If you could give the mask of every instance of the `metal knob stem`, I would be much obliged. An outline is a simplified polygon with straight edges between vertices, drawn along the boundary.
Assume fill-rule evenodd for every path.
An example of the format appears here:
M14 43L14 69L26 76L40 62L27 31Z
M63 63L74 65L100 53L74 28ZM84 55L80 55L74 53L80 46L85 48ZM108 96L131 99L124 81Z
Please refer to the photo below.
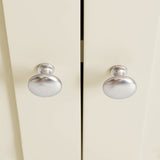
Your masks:
M106 95L111 98L116 99L122 99L127 98L131 96L135 93L137 88L136 83L133 79L127 76L127 68L124 66L120 65L116 65L112 67L110 72L112 76L112 77L106 80L103 85L103 90L105 94Z
M62 83L61 83L60 79L53 75L55 68L50 64L46 63L42 63L37 66L37 70L39 74L33 76L29 79L28 83L28 87L31 92L36 95L42 97L48 97L53 96L57 94L61 91L62 87Z

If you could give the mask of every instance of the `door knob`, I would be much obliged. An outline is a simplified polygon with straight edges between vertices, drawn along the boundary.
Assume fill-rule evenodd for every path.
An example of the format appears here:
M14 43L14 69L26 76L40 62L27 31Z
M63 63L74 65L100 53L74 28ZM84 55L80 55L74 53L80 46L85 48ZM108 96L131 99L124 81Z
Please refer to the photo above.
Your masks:
M29 79L28 83L28 87L31 92L36 95L42 97L48 97L53 96L57 94L61 91L62 85L60 79L53 75L52 75L55 69L51 64L46 63L42 63L37 66L37 70L39 74L33 76Z
M124 66L120 65L116 65L111 68L110 72L112 76L112 77L106 80L103 85L103 90L105 94L106 95L111 98L116 99L122 99L127 98L131 96L135 93L137 88L136 83L133 79L127 76L127 68Z

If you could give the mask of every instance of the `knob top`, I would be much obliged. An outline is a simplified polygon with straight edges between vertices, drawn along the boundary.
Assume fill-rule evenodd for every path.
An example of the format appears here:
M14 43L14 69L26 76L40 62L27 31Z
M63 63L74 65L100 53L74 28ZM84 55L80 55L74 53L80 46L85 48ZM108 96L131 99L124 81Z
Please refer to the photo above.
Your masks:
M103 90L105 94L111 98L116 99L122 99L127 98L133 95L136 91L137 87L135 81L131 78L127 76L127 68L124 66L120 65L116 65L111 68L111 75L114 76L110 78L105 81L103 85Z
M48 97L53 96L57 94L61 91L62 85L60 79L53 75L52 75L54 71L54 67L50 64L44 63L37 65L37 70L39 74L33 76L29 79L28 83L28 87L31 92L36 95L42 97Z

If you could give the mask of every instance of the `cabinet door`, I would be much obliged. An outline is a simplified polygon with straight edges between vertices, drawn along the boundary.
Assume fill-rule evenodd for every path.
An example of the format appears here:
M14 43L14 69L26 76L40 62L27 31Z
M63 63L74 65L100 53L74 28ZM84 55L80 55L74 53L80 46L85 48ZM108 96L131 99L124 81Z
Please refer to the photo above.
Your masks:
M79 22L80 16L80 9L79 0L33 0L16 0L12 1L8 0L4 0L3 2L8 39L14 83L20 126L24 159L29 160L62 160L66 159L73 160L80 160L80 136L80 75L80 38L79 34L80 26ZM55 75L61 79L63 86L62 91L56 96L48 98L42 98L34 95L29 91L27 86L28 80L32 75L37 74L36 67L38 64L46 62L55 65Z
M159 115L160 111L159 108L160 104L159 100L160 96L159 93L160 85L159 81L160 77L159 71L160 57L160 1L156 0L120 0L122 1L116 0L109 1L103 0L85 0L84 5L85 10L84 14L84 96L84 160L118 160L136 160L141 159L145 160L154 159L159 159L160 145L160 129L159 125L160 121ZM121 100L114 100L104 95L102 88L103 82L110 77L109 70L112 65L125 65L128 69L128 74L137 82L137 91L132 97Z

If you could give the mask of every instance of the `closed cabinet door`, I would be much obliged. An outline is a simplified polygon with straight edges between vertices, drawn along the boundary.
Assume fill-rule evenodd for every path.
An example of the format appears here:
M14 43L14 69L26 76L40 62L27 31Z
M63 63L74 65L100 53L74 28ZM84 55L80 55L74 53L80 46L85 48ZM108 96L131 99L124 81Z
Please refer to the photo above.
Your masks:
M160 104L159 100L160 78L160 9L159 11L160 1L156 0L133 0L114 0L110 1L102 0L86 0L84 3L84 130L83 159L86 160L118 160L139 160L137 159L146 160L158 160L160 156L160 144L159 137L160 131L159 122L160 124L159 108ZM118 77L121 83L113 76L114 72L110 73L110 68L115 65L122 65L128 68L128 76L135 81L130 82L134 85L127 90L126 80L123 71L121 77ZM131 97L123 99L114 99L118 96L124 96L123 88L129 94L136 92ZM117 85L120 85L120 91L117 96ZM109 80L103 86L105 80ZM105 90L107 94L103 94ZM114 79L108 79L112 77ZM137 90L135 84L137 84Z
M6 35L9 40L5 42L8 44L8 54L6 59L11 61L10 67L12 71L11 74L11 78L13 76L13 84L11 79L9 83L13 88L15 95L14 100L15 104L8 104L11 108L16 105L17 111L17 123L19 123L19 128L18 132L21 140L17 154L22 154L21 158L9 158L11 159L20 160L24 159L29 160L55 160L53 159L62 160L80 160L81 156L81 142L80 105L80 21L80 4L79 0L57 1L59 0L39 0L18 0L12 1L8 0L4 0L3 5L6 29ZM54 96L50 97L50 91L52 92L52 87L58 87L58 94ZM37 65L42 63L46 63L50 64L47 69L45 68L40 68L37 72ZM52 65L56 68L54 73L52 73ZM49 94L44 88L48 86ZM44 97L47 93L49 97ZM1 159L8 160L7 158L3 158ZM8 133L7 137L11 137Z
M0 159L7 160L45 160L118 160L158 160L160 157L160 142L159 138L160 132L160 104L159 100L160 80L160 10L159 11L160 1L156 0L120 0L122 1L114 0L110 1L102 0L88 0L84 1L76 0L33 0L14 0L13 2L9 0L4 0L0 5L0 87L3 93L0 97L0 142L0 148L2 148L0 155ZM84 5L84 13L81 22L82 24L84 19L84 37L83 48L80 50L80 3ZM80 69L80 51L83 51L83 59L82 68Z

